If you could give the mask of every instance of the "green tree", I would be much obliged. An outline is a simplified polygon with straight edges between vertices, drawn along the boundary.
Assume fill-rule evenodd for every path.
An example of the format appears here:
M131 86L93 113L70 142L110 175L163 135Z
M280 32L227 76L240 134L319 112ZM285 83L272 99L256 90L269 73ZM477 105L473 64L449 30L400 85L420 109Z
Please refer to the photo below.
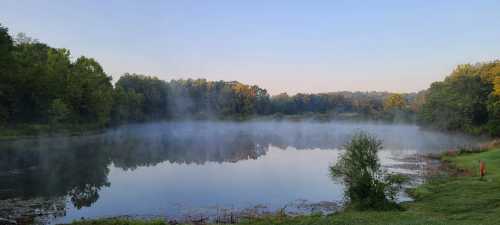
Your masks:
M144 96L135 92L134 90L125 91L121 86L117 86L114 91L114 97L112 113L113 123L139 122L144 120L144 112L142 111L144 102Z
M496 76L494 80L494 92L489 96L488 105L488 114L489 118L488 125L487 125L490 135L495 136L500 136L500 72L497 72ZM499 62L499 66L500 68L500 64Z
M500 137L500 96L491 96L488 104L488 108L489 120L487 124L487 128L490 135L498 137L499 135Z
M50 88L53 76L49 74L47 65L48 55L50 47L44 44L36 42L17 42L14 53L16 64L16 76L13 81L16 87L15 93L16 99L13 110L16 115L16 122L40 123L44 123L48 121L48 110L53 97L55 96L54 90Z
M397 195L405 180L404 176L389 174L382 170L377 153L382 148L381 141L365 133L361 132L355 134L353 137L345 146L346 151L340 157L336 165L330 167L331 177L342 177L346 187L345 193L349 200L350 206L359 209L391 209L397 207L396 200Z
M470 64L458 66L444 81L433 83L430 88L426 91L425 102L418 114L419 121L439 128L451 130L460 130L478 134L496 127L498 114L496 108L496 99L493 94L495 77L500 75L500 60L495 62L471 65Z
M94 123L100 126L104 126L109 122L112 104L113 104L113 88L111 84L111 78L106 75L98 62L91 58L87 58L82 56L73 63L70 77L69 78L67 90L68 94L68 101L71 108L74 113L74 120L83 123Z
M49 121L52 126L56 126L63 123L67 122L68 116L69 118L70 111L67 105L60 99L56 99L52 101L51 106L49 110Z
M137 74L130 74L126 73L118 80L116 84L116 88L121 88L129 96L135 98L135 93L141 96L143 103L139 105L143 108L141 108L141 112L147 120L163 119L168 117L168 96L169 88L166 82L154 77ZM135 101L139 99L133 100Z
M15 87L13 81L14 70L13 66L14 60L12 54L14 48L13 41L11 37L8 33L8 29L4 27L0 24L0 125L7 123L11 119L11 115L13 104L15 97L14 93Z

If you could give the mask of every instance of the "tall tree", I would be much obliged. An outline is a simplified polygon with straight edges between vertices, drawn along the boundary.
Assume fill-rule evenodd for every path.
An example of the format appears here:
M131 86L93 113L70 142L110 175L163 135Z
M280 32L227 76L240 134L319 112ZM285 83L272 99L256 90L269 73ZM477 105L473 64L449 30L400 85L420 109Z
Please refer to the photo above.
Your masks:
M13 59L12 52L14 47L12 38L8 33L8 29L4 27L0 24L0 125L5 123L11 120L13 103L15 100L14 90L15 90L14 84L12 80L14 71L13 65L14 61Z
M73 118L81 123L95 123L101 126L106 125L109 121L112 104L113 90L111 83L111 77L107 76L98 62L91 58L82 57L78 58L72 66L71 75L68 82L68 98L71 109L75 112L75 117Z
M452 130L461 130L476 133L480 133L484 131L487 126L493 127L490 121L495 121L498 114L495 105L492 95L494 85L493 82L499 74L499 69L500 61L473 65L469 64L458 66L443 82L434 82L426 93L425 100L421 110L418 115L420 121L445 129Z

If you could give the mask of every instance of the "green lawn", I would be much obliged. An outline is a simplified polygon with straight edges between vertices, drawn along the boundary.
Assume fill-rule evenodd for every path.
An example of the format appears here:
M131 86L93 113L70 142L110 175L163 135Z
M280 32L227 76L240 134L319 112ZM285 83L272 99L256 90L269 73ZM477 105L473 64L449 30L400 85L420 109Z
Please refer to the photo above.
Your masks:
M452 166L467 171L468 176L451 176L444 172L412 191L417 201L403 204L404 211L389 211L385 212L367 211L347 211L325 216L317 215L293 217L287 217L271 216L241 223L241 225L266 225L271 224L282 225L286 224L305 225L327 224L338 225L418 225L443 225L452 224L475 225L487 224L500 225L500 148L480 153L462 154L458 156L446 156L442 158ZM129 225L158 225L166 223L159 221L115 220L96 220L92 221L74 222L73 225L116 225L120 224ZM478 159L484 160L487 167L487 174L484 180L478 179Z

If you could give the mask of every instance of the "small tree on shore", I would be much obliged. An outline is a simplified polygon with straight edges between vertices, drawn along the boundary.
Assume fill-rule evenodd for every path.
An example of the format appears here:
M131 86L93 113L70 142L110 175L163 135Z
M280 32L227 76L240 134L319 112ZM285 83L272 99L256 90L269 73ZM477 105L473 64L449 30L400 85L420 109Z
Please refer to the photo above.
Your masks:
M396 201L396 197L406 178L400 175L390 174L381 169L379 159L377 155L378 150L382 148L382 142L375 137L363 132L360 132L355 134L351 140L345 146L346 152L342 154L336 165L330 167L330 172L332 177L343 177L343 181L346 186L345 194L349 201L349 206L360 210L371 209L382 210L398 208Z

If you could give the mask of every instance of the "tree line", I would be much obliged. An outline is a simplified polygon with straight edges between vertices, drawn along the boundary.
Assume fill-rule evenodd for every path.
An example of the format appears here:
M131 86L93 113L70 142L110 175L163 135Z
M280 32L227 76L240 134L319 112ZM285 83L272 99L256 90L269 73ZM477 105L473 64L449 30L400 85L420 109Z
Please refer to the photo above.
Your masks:
M125 73L113 85L111 77L106 74L103 68L95 59L83 56L72 60L69 50L62 48L54 48L21 34L14 37L8 34L8 29L0 25L0 126L15 126L21 124L33 124L52 127L65 126L88 127L104 127L123 123L178 119L244 119L256 116L273 116L278 118L288 115L323 115L327 118L359 118L416 121L443 129L500 135L500 94L499 61L472 65L460 65L444 81L433 83L429 89L416 93L362 92L337 92L314 94L300 94L290 95L284 93L272 96L263 88L234 81L210 81L203 79L186 79L165 81L152 76Z
M319 94L299 94L290 96L285 93L271 97L266 90L254 85L248 85L235 81L208 81L204 79L194 79L164 81L152 76L125 73L113 86L111 77L106 74L101 66L95 59L82 56L72 61L69 49L54 48L21 34L11 38L6 27L0 27L0 73L0 123L4 125L23 124L46 124L53 125L62 124L91 125L101 127L120 123L182 118L247 118L251 116L277 114L290 115L308 113L358 113L364 116L380 117L385 111L384 98L391 94L378 92L367 93L357 92L342 92ZM404 99L404 104L396 106L402 108L408 99Z
M196 80L174 80L167 82L154 77L135 74L124 74L113 86L111 77L106 74L100 64L92 58L82 56L72 61L69 49L54 48L21 34L15 37L10 36L6 27L0 27L0 125L29 124L68 124L91 125L101 127L114 123L133 122L183 117L187 115L199 118L207 118L211 116L244 116L267 113L269 96L265 90L258 87L235 82Z
M82 56L74 61L70 60L70 52L66 49L57 49L22 35L18 35L15 40L9 35L6 28L0 27L0 34L0 123L6 124L25 123L54 123L72 121L76 123L84 123L107 124L111 110L111 102L113 98L113 87L111 83L111 77L107 76L98 62L93 59Z
M475 134L489 134L493 136L500 136L500 60L490 62L459 65L443 81L436 82L431 85L429 89L425 91L425 100L417 114L419 122L442 129L463 131Z

